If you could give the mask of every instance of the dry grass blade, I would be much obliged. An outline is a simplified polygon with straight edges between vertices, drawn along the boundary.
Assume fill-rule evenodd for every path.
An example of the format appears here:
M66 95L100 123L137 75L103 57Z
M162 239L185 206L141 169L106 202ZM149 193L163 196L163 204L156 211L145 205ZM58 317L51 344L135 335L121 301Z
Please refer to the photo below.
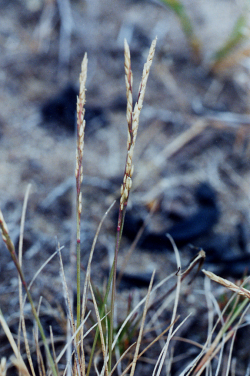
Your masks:
M70 340L64 347L60 353L57 357L56 360L58 364L60 360L69 346L70 346L71 342L74 341L76 336L85 324L91 313L91 311L90 310L83 321L82 321L80 326L71 338ZM96 323L86 332L83 338L83 339L87 337L90 332L95 329L98 325L98 323ZM111 312L108 312L101 320L101 321L105 319L108 315Z
M4 357L1 358L0 367L0 376L6 376L6 371L7 373L6 366L6 358Z
M81 322L81 325L70 339L70 340L64 347L58 356L57 355L56 361L58 364L67 349L75 339L76 336L84 325L88 318L91 313L91 310L86 316L83 322ZM87 336L91 330L93 330L97 325L97 323L91 327L86 333L85 336Z
M54 376L57 376L55 365L48 346L45 334L38 315L31 295L29 290L20 264L16 254L14 245L9 235L7 226L3 217L1 210L0 211L0 227L2 235L2 238L9 252L14 263L18 273L21 279L23 287L24 287L31 306L32 312L33 315L39 328L40 333L43 341L46 352L50 365L52 372Z
M194 375L197 369L197 365L199 361L203 364L203 360L204 358L208 359L210 355L207 353L210 352L211 354L212 350L209 350L213 347L212 346L208 347L211 341L211 339L217 325L221 318L222 314L221 315L217 321L213 329L209 335L206 342L205 343L202 347L202 351L197 356L184 370L180 375L181 376L188 376L193 373ZM204 353L206 355L203 357ZM210 349L208 350L207 350L208 348Z
M232 330L231 330L226 333L226 331L248 302L248 299L245 299L241 304L241 305L238 310L240 312L232 315L231 314L232 318L225 323L218 334L204 357L196 368L194 372L195 376L200 376L204 370L211 361L230 338L234 336L235 332L240 324L243 318L250 306L250 304L246 307L240 318L238 323L234 326ZM223 340L220 342L221 338ZM225 332L226 334L224 335Z
M80 330L79 332L80 324L76 331L73 314L71 309L69 293L68 292L63 266L59 243L58 245L60 264L60 271L62 278L63 283L63 287L65 295L66 306L68 309L69 314L68 315L70 321L71 329L74 334L74 335L79 336ZM77 371L79 375L82 374L81 363L79 357L79 355L77 349L77 338L72 340L75 350L75 360Z
M203 273L209 277L212 280L226 287L230 290L236 293L249 299L250 299L250 291L240 286L238 286L226 279L222 278L211 272L207 271L203 269Z
M6 366L6 358L4 357L1 358L0 367L0 376L6 376L7 369Z
M161 333L144 349L139 355L138 358L140 358L147 350L163 336L164 336L165 332L166 334L170 328L178 321L180 316L177 316L174 322L172 323Z
M198 271L198 273L200 269L204 262L206 255L204 251L202 249L191 261L188 267L184 272L180 273L180 270L178 270L177 275L181 275L179 276L184 277L196 266L197 262L199 264Z
M30 282L28 286L29 291L31 288L31 287L38 276L47 264L60 252L61 252L64 247L65 246L62 246L53 253L41 266L37 271ZM25 296L24 302L25 304L26 294Z
M108 352L108 347L109 341L108 336L109 332L108 325L108 318L106 314L105 321L105 332L106 336L105 337L105 345L106 349L104 361L101 373L101 376L103 376L109 359ZM107 308L105 304L105 312L107 315ZM108 375L110 376L110 374Z
M113 374L116 369L118 365L126 356L130 351L136 344L136 342L135 342L129 346L128 349L125 350L114 366L109 375L110 376ZM128 372L128 371L132 366L132 362L124 371L122 374L122 375L127 372Z
M60 263L60 273L62 277L62 282L65 299L67 310L68 308L68 316L70 321L72 332L75 333L76 329L75 330L74 318L73 313L71 308L70 299L67 288L66 278L65 277L63 265L60 248L60 246L58 243L58 251Z
M26 300L26 295L23 303L22 288L22 282L20 277L18 274L19 290L19 295L20 317L20 321L18 333L19 338L18 339L18 347L20 350L20 340L21 326L23 333L25 346L27 357L31 371L32 375L35 376L35 373L31 355L28 341L27 336L25 321L23 312L23 308ZM19 244L18 255L20 266L22 266L22 259L23 241L25 218L26 213L29 194L31 188L31 184L29 184L26 190L23 206L21 218L20 231Z
M100 336L102 349L103 355L104 364L106 375L108 376L108 371L106 359L106 354L107 352L104 339L104 333L103 333L101 321L97 304L93 290L91 283L89 285L93 301L94 306L98 324Z
M162 353L161 360L159 357L159 367L157 372L157 376L159 376L162 370L163 365L167 354L168 348L171 338L173 330L173 326L171 326L169 331L167 340ZM180 292L181 280L181 276L177 275L177 279L176 294L175 299L172 316L171 321L171 325L175 321L176 317L179 298ZM167 235L171 242L174 250L177 264L177 269L180 270L181 268L181 262L179 252L171 236ZM154 369L153 374L154 375L156 371L158 364L158 360L157 362Z
M140 357L141 358L144 353L166 333L170 328L172 326L178 321L179 317L180 316L177 316L175 321L171 324L159 335L138 355L138 361ZM132 366L132 363L130 363L123 372L121 376L124 376L129 370ZM131 345L129 349L133 347L136 343L135 343ZM116 367L114 367L110 375L109 376L114 372L115 368ZM123 354L119 361L123 358L125 354Z
M168 332L168 337L166 342L156 362L153 372L152 376L154 376L156 372L157 368L157 367L160 363L159 369L158 367L157 375L159 374L162 368L161 363L163 364L165 360L169 344L170 340L174 337L175 334L180 328L188 319L191 315L191 312L177 327L174 331L171 332L171 334L170 336ZM175 321L170 325L170 329L173 329L173 326L177 321L179 317L176 317Z
M203 371L206 367L217 354L223 347L228 340L232 337L234 333L235 327L227 333L227 331L234 321L239 315L247 304L249 300L246 298L238 307L236 311L235 310L238 303L238 299L236 299L235 303L230 313L227 318L226 322L223 321L222 317L225 313L230 305L237 294L237 290L234 295L230 299L219 316L219 317L210 334L207 339L206 343L204 345L204 349L201 353L197 358L188 374L188 375L194 370L194 375L201 375ZM222 327L210 346L208 349L208 346L213 334L219 322L222 322ZM206 353L204 356L205 349L207 349ZM201 361L198 363L199 359Z
M39 332L38 325L35 323L34 327L33 336L35 342L37 358L38 360L38 365L40 368L39 373L40 371L40 374L45 376L46 374L46 369L43 356L42 357L41 348L41 343L39 340ZM39 318L41 306L43 297L41 295L40 297L37 309L37 315Z
M114 349L120 335L127 323L131 318L138 310L141 305L146 301L146 297L144 297L133 309L126 318L122 324L117 334L114 339L112 346L112 349ZM170 279L176 275L175 271L174 273L173 273L165 278L165 279L161 281L155 286L154 287L151 292L151 295L165 283Z
M24 228L25 222L25 218L27 207L28 200L29 194L31 188L31 184L29 184L26 191L24 199L23 207L22 211L20 229L19 246L19 262L21 266L22 264L22 256L23 242ZM20 279L19 277L19 282L21 282Z
M28 376L30 375L26 367L22 361L21 362L19 357L18 359L13 356L11 356L11 360L13 364L17 369L20 375L23 376Z
M46 374L45 368L42 355L41 354L39 343L37 331L34 330L33 336L34 338L36 349L36 357L38 366L39 374L41 376L45 376Z
M165 330L152 341L140 354L137 354L137 358L136 361L138 361L141 356L155 343L176 323L179 318L179 317L180 316L176 317L175 321L170 324ZM132 361L126 368L121 375L122 376L126 375L127 373L134 363ZM143 299L143 301L150 296L150 294L146 294L148 295ZM113 373L115 368L113 368L112 373ZM145 309L144 307L144 312L146 312ZM185 321L186 320L183 320L183 324ZM175 332L177 331L179 327L178 327ZM130 346L132 347L134 344ZM138 345L138 340L137 343ZM145 305L146 307L146 304Z
M94 358L94 368L97 376L101 376L101 375L98 369L98 366L100 358L99 355L101 351L99 350L96 354Z
M145 306L144 307L141 325L135 351L134 356L132 363L132 367L131 369L130 376L133 376L135 371L135 369L137 362L138 358L139 350L141 343L144 326L147 312L150 295L152 288L154 278L155 274L155 270L152 275L146 298Z
M212 338L213 337L209 334L213 332L214 312L213 307L213 303L216 311L217 311L218 315L221 319L222 325L223 325L224 320L222 316L221 315L221 311L219 306L215 298L212 294L210 290L211 290L211 281L209 278L205 278L204 281L204 288L208 311L208 317L207 338L208 338L207 345L209 349L211 346ZM215 376L218 376L222 361L223 357L223 354L224 346L222 346L217 364L217 368L216 371Z
M91 264L93 257L94 252L97 239L101 229L103 223L108 214L113 207L116 201L113 201L113 202L105 213L103 217L100 222L95 235L92 245L88 262L88 264L86 272L84 287L82 299L82 315L81 320L83 320L85 314L86 308L87 296L87 292L90 281Z
M174 340L187 343L198 348L203 349L203 346L197 342L196 341L185 338L179 337L180 336L175 336L171 338L174 339Z
M150 324L151 326L156 322L158 317L159 317L169 304L173 298L172 299L172 294L176 289L178 282L177 280L177 283L165 293L161 296L155 301L154 302L150 308L154 309L154 313L152 317L151 316ZM182 273L178 270L177 273L174 273L175 276L180 276L181 278L181 283L183 279L184 279L200 260L203 260L203 256L198 255L191 262L187 269ZM155 306L159 306L158 310Z
M181 283L197 264L198 264L198 269L196 273L189 283L190 285L197 275L200 269L203 264L205 257L205 253L202 249L191 261L189 265L185 271L181 273L179 267L176 275L182 276L181 277ZM168 303L166 299L172 292L176 290L177 282L175 285L155 301L154 302L154 308L159 305L162 301L164 302L161 306L160 305L158 310L155 310L155 312L150 322L153 323L157 320L157 318L162 312L164 310Z
M58 376L59 375L58 364L56 360L56 353L54 343L54 339L52 327L51 326L49 327L50 331L50 337L51 341L52 351L53 356L55 365L57 372Z
M26 366L19 351L15 341L9 328L2 314L1 309L0 312L0 324L1 324L6 336L7 337L10 344L14 353L19 366L26 372L25 375L30 375Z
M83 320L85 313L86 309L87 297L88 287L90 283L91 264L94 252L97 239L103 223L108 214L113 207L115 203L115 201L113 201L113 202L105 213L101 221L100 222L93 241L88 262L88 264L85 279L83 291L82 302L82 306L81 321ZM83 362L84 372L85 373L84 349L83 344L83 328L82 326L81 335L81 353ZM95 341L96 342L98 334L96 332ZM95 343L93 346L93 350L94 352Z
M25 322L23 311L23 306L21 296L21 285L20 287L19 293L20 305L20 321L18 337L18 343L19 341L18 347L20 350L20 337L21 327L22 325L22 329L25 346L26 353L29 364L31 371L32 375L35 376L35 372L32 360L31 353L28 341Z
M203 373L205 369L211 362L215 357L221 349L232 336L233 336L234 330L229 331L227 334L223 339L218 345L216 348L213 345L212 348L215 351L209 351L203 359L202 361L194 371L193 375L197 376L201 376Z
M240 317L240 318L237 324L236 324L232 340L230 348L228 363L226 375L227 376L229 375L230 368L230 364L232 357L233 348L237 331L246 313L249 309L250 308L250 304L249 304L244 311Z

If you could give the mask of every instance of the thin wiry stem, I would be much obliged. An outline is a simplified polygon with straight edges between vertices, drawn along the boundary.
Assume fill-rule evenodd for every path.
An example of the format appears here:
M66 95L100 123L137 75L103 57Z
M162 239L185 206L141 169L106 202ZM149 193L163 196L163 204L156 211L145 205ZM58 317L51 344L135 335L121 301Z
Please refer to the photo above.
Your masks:
M21 327L22 329L27 357L31 371L32 375L35 376L35 373L33 364L29 345L27 337L26 327L25 323L23 310L24 306L24 304L22 292L22 283L20 277L18 278L19 284L19 295L20 315L19 332L18 345L19 349L20 347L20 337ZM22 266L23 241L24 228L25 222L25 217L27 208L29 193L31 188L31 184L29 184L26 191L23 206L21 219L20 230L19 244L18 255L20 266Z
M86 308L87 298L87 291L90 284L90 278L91 264L94 252L97 239L103 223L108 214L113 207L115 203L115 201L114 201L105 213L99 225L95 235L93 243L91 249L86 272L84 287L82 299L82 305L81 322L84 318ZM97 328L94 341L91 352L87 373L87 375L89 374L91 365L97 340L99 333L99 327L97 327ZM107 291L106 293L106 298L104 298L103 306L102 307L100 311L100 314L101 318L103 316L106 303L108 296ZM83 341L81 341L82 345L82 356L84 356L83 347ZM82 338L83 336L83 329L82 327L81 336ZM109 282L111 285L111 275L110 278L110 282ZM109 289L106 290L109 292Z
M149 301L150 293L152 289L155 272L155 270L152 275L146 299L145 306L143 312L142 322L141 325L138 337L135 351L134 356L132 363L132 367L131 369L130 376L133 376L135 371L136 363L137 365L138 356L142 338L144 326L145 323L148 306Z
M100 334L101 344L102 346L103 356L105 367L106 376L108 376L108 370L106 362L105 364L106 353L106 349L105 345L104 336L101 323L100 317L97 304L94 293L91 283L89 284L90 288L92 297L95 310L95 311L97 318L98 325Z

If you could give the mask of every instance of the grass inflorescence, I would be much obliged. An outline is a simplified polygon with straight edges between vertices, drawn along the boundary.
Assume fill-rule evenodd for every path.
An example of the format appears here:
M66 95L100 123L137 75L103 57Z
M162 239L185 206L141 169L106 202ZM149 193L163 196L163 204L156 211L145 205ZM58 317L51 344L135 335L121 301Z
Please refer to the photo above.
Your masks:
M205 257L204 251L200 251L185 271L181 273L181 260L178 250L171 237L169 237L176 256L177 270L154 286L155 271L153 272L146 295L134 306L129 299L127 313L124 320L117 323L115 316L117 297L117 264L127 206L131 191L134 168L133 157L146 86L156 47L156 39L152 42L143 71L136 102L133 105L133 78L129 46L125 40L125 77L127 104L126 118L127 122L127 152L119 202L119 209L113 262L107 283L100 289L92 283L91 268L96 243L102 224L115 203L106 211L99 225L90 251L88 263L85 269L85 279L82 290L81 277L81 245L80 228L82 212L82 199L81 186L84 172L83 168L85 98L87 70L87 54L83 59L80 77L80 89L77 101L77 134L75 178L76 184L76 313L68 289L61 256L61 248L59 244L55 253L60 257L60 271L67 309L68 339L63 349L59 352L54 342L53 329L50 330L50 338L46 337L39 315L40 302L36 308L30 289L33 281L28 285L22 269L22 235L19 244L19 257L17 254L2 213L0 210L0 226L3 240L11 256L19 275L20 285L19 297L20 307L19 344L22 331L26 354L23 355L0 310L0 322L15 356L10 359L21 375L36 375L34 363L34 350L32 350L28 339L23 308L27 297L46 353L46 360L42 354L38 331L34 331L33 338L35 347L36 361L38 365L39 375L64 375L83 376L93 374L110 376L114 374L134 376L138 361L157 342L161 342L162 346L154 366L153 375L160 375L166 365L171 366L169 347L171 342L188 317L181 321L177 313L182 283L198 263L200 267ZM181 375L200 375L206 367L210 367L212 361L223 348L228 340L234 338L248 308L250 293L247 289L236 285L209 272L205 271L206 276L246 299L242 301L236 298L230 307L230 300L222 311L218 311L218 319L214 325L212 318L207 340L199 353L188 366L182 371ZM155 330L155 324L166 306L166 302L174 302L170 321L161 328L160 332ZM174 279L174 286L161 295L159 292L162 285L171 279ZM5 376L8 372L6 360L3 356L0 365L0 376ZM25 200L20 234L23 234L25 214L28 196L28 191ZM143 344L143 338L147 332L156 332L147 344ZM90 300L93 312L89 311L87 305ZM208 307L212 297L207 293ZM153 315L148 320L148 313L153 311ZM27 295L22 297L22 287ZM220 368L220 362L218 362L216 374ZM220 330L214 334L220 323ZM227 311L227 319L222 319ZM168 2L174 5L178 2ZM228 371L231 365L228 361Z

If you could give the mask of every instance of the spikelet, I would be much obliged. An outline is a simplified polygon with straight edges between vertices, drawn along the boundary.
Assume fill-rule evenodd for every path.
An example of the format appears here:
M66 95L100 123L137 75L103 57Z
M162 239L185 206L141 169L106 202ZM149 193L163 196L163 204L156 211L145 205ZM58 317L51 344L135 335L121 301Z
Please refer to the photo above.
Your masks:
M2 237L4 242L6 243L8 235L8 228L3 216L1 209L0 212L0 226Z
M16 258L15 249L14 245L9 235L9 233L7 225L5 221L1 209L0 212L0 229L3 241L5 242L6 246L11 254L12 258Z
M249 300L250 298L250 291L231 282L230 281L220 277L213 273L205 270L203 268L203 273L209 277L212 280L226 287L230 290L240 295L248 298Z
M86 89L85 89L87 74L87 64L88 60L87 58L87 54L85 54L82 62L81 69L81 73L79 79L80 84L79 95L77 98L77 136L76 159L76 164L75 175L76 179L77 197L79 198L78 203L78 214L80 215L82 209L80 191L81 185L83 178L83 170L82 163L84 143L85 119L84 121L85 110L84 106L86 101L85 94Z
M126 115L128 126L127 153L127 157L124 176L123 181L121 188L120 209L123 210L124 204L127 203L130 190L132 186L132 177L134 169L132 162L133 155L137 134L139 123L139 118L143 103L144 95L145 95L146 85L155 50L156 42L157 38L155 38L151 45L146 63L145 63L142 75L141 84L140 82L138 97L133 110L132 95L132 91L133 77L131 67L130 52L128 44L125 39L124 45L125 53L125 64L124 62L125 70L126 96L127 98L127 110Z

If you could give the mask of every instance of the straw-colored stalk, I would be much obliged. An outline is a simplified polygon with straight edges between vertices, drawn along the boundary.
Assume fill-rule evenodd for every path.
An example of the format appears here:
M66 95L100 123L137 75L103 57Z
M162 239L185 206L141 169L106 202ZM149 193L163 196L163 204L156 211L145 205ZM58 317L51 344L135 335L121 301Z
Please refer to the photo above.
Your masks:
M77 329L80 325L81 315L81 302L80 279L80 221L82 209L82 202L81 185L83 178L83 168L82 163L84 144L84 140L85 122L84 118L85 112L85 89L87 74L87 54L85 54L82 63L81 67L81 71L79 79L80 83L79 95L77 98L77 135L76 158L76 167L75 171L76 183L76 203L77 225L77 284Z

